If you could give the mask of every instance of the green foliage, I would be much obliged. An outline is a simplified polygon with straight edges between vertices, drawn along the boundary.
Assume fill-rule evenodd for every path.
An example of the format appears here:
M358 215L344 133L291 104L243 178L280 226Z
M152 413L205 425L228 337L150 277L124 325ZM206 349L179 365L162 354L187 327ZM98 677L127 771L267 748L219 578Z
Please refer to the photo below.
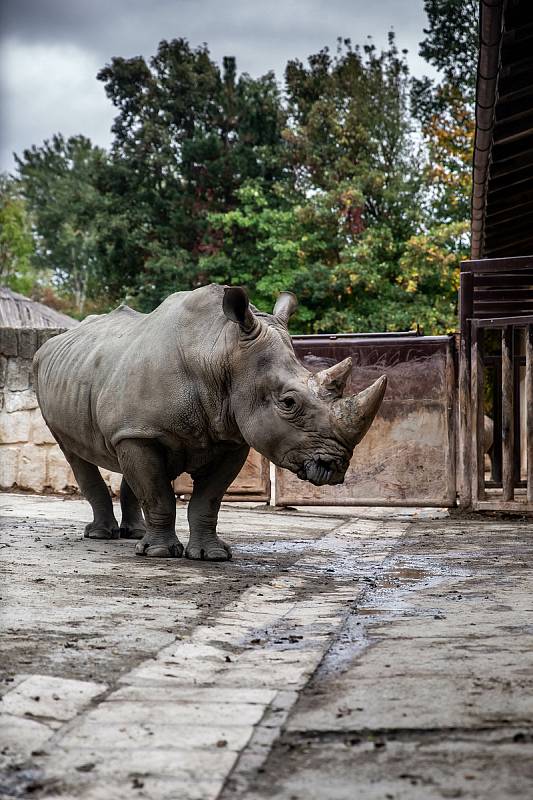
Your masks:
M77 309L105 310L122 298L148 312L172 291L194 288L211 281L245 285L257 306L270 311L279 291L292 289L301 303L292 329L303 332L406 329L419 322L431 333L452 329L455 322L458 263L467 252L472 116L474 0L425 0L429 26L420 53L443 73L442 81L411 81L405 58L391 33L385 51L339 39L335 54L325 48L304 62L288 62L283 96L271 72L257 79L238 73L234 58L225 58L221 67L213 61L206 45L194 49L183 39L161 42L152 60L114 58L98 75L116 109L111 152L105 153L82 136L65 140L60 135L18 158L22 192L33 221L35 264L52 271L58 293L72 297Z
M1 175L0 180L0 285L7 286L13 290L22 293L29 293L35 284L36 278L36 273L32 266L32 257L34 250L34 245L29 217L24 199L20 195L16 182L11 179L6 175Z
M272 72L256 80L245 74L237 76L234 58L225 58L222 71L211 58L206 45L193 50L184 39L169 42L163 41L149 65L141 58L129 59L115 58L98 76L118 111L113 128L115 136L108 179L115 214L121 219L133 215L128 224L108 231L106 246L111 261L119 254L126 261L132 289L142 307L149 307L163 298L169 289L186 289L203 282L204 275L194 275L194 267L206 251L206 238L210 237L208 214L235 208L238 188L248 179L260 179L268 186L281 177L284 168L282 130L285 118L276 81Z
M420 122L427 149L427 163L425 179L430 191L430 209L438 222L466 221L470 213L470 192L473 140L475 130L474 107L478 49L478 0L425 0L424 5L428 18L428 26L425 30L426 37L420 44L420 55L440 71L442 78L438 81L427 78L413 79L411 96L413 112Z
M25 151L22 158L17 157L22 192L31 211L37 232L35 262L40 269L52 271L57 285L62 289L72 293L77 311L82 314L87 296L103 290L99 282L104 276L99 272L99 233L106 216L103 199L95 184L98 167L105 161L105 152L95 147L82 135L65 140L61 135L55 135L51 141Z
M477 69L478 41L478 0L424 0L424 7L428 20L428 27L423 30L426 36L420 46L419 54L443 75L443 83L459 89L466 103L472 105L475 99L475 90ZM415 86L421 86L415 81ZM423 82L428 85L427 79Z

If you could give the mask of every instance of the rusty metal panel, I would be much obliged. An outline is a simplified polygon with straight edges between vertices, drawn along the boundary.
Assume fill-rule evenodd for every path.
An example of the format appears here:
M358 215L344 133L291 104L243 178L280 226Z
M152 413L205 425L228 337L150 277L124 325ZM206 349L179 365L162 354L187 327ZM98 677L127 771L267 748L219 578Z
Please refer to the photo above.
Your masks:
M276 505L386 505L453 506L456 500L455 449L455 386L454 341L452 336L430 337L375 337L295 336L293 341L298 358L313 373L351 356L354 364L349 391L362 391L383 373L388 375L388 388L380 411L366 436L356 449L344 483L338 486L315 487L283 469L276 468Z
M268 501L270 497L270 483L269 464L268 460L252 449L247 460L238 476L229 488L223 502L244 500L253 501ZM192 491L192 481L189 475L183 474L174 481L175 494L189 496Z

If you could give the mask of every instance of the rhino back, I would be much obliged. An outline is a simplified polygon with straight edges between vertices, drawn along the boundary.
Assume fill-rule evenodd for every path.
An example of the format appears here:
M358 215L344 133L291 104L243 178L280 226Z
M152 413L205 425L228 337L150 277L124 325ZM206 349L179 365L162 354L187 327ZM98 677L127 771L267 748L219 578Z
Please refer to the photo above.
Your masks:
M81 456L105 466L116 467L114 447L123 438L157 438L178 445L180 440L193 439L200 447L205 441L205 397L210 396L210 387L203 385L203 358L208 343L218 341L225 322L221 309L222 287L213 286L171 295L152 314L144 315L122 306L109 314L93 318L74 329L49 340L36 354L36 387L43 416L60 441L65 441Z

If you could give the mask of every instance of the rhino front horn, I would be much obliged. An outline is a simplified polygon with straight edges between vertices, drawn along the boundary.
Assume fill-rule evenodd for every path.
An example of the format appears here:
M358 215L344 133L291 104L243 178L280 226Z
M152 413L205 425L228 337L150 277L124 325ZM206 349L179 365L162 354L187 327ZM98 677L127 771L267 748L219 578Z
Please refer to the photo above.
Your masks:
M358 394L334 402L334 410L339 422L352 442L354 446L358 444L367 432L378 411L384 396L387 384L387 378L384 374L370 386Z

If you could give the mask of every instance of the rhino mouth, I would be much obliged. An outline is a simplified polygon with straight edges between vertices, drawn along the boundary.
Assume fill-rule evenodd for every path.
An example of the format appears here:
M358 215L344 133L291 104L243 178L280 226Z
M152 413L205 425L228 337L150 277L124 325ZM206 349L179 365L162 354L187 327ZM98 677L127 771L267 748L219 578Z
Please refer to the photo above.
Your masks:
M329 460L318 457L306 460L297 472L298 478L311 482L314 486L331 485L339 484L343 482L346 469L347 467L333 460Z

